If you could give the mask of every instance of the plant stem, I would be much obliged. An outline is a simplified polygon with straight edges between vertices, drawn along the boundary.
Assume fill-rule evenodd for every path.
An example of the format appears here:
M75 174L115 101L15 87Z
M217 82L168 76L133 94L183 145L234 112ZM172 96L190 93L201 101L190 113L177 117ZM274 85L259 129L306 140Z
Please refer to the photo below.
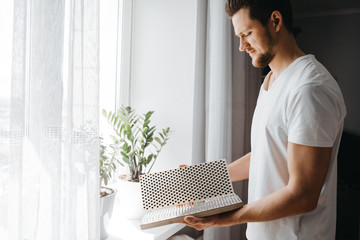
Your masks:
M153 162L150 168L147 173L149 173L153 166L156 161L159 154L162 149L163 146L161 145L159 150L157 150L157 153L154 157Z

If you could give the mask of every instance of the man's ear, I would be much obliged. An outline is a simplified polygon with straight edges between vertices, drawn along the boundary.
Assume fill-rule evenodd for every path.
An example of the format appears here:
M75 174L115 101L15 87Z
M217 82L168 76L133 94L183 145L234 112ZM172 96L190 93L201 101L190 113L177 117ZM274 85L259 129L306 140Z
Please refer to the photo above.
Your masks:
M283 22L282 20L282 16L280 12L276 10L277 11L272 12L270 20L271 21L274 28L275 28L275 32L278 32L279 31L281 27Z

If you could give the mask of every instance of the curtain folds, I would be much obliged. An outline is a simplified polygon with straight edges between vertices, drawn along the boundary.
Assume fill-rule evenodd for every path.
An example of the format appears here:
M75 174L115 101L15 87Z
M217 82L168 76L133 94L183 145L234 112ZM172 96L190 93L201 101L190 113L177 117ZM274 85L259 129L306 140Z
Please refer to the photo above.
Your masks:
M1 118L0 139L0 171L1 175L0 192L0 235L2 239L99 239L99 208L98 155L99 102L98 97L99 73L99 0L65 0L53 1L31 0L15 0L12 4L13 14L7 14L8 18L0 18L0 21L12 22L12 40L9 45L12 50L10 57L1 61L11 63L11 77L0 72L3 86L9 86L9 91L2 91L0 97Z
M232 162L250 151L250 128L252 115L256 102L258 90L261 84L261 71L252 67L251 60L247 54L239 51L239 40L233 33L231 21L226 15L224 9L224 1L210 0L199 0L197 8L197 25L195 75L195 87L193 132L193 149L192 158L193 164L221 159L226 159L228 163ZM204 231L204 240L218 240L246 239L245 235L246 225L237 225L232 227L211 228ZM234 190L246 203L247 199L247 180L239 183L234 183Z

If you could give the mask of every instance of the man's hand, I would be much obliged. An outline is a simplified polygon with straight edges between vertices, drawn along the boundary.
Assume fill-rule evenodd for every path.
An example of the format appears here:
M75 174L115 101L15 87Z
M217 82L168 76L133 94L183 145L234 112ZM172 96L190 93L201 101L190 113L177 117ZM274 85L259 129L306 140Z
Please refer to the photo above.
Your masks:
M185 217L183 222L182 223L187 225L197 230L201 230L212 227L227 226L229 226L234 225L239 223L237 220L237 212L242 210L240 209L236 210L210 216L206 217L199 218L191 215Z
M212 227L225 226L229 226L237 224L239 224L237 211L239 211L242 209L237 209L239 210L235 210L210 216L206 217L196 217L192 215L189 215L184 217L184 222L180 222L198 230L201 230ZM230 169L240 167L241 169L241 162L248 162L250 158L250 154L247 154L243 159L239 159L238 163L231 167L230 168ZM178 166L179 168L188 166L183 164ZM233 176L238 180L243 178L237 176ZM197 203L195 202L194 202L189 203L194 205ZM178 205L176 206L180 207L182 206Z
M206 217L200 218L189 215L184 218L184 222L181 222L199 231L207 228L214 227L215 225L216 220L214 219L218 216L217 215Z

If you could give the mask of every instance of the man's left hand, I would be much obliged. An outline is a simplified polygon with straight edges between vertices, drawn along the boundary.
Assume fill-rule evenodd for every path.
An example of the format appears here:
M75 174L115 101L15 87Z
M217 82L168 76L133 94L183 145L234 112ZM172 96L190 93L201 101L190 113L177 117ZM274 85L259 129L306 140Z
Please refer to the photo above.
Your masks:
M190 215L186 216L184 219L183 223L198 230L201 230L212 227L227 226L238 224L237 217L236 215L241 209L237 210L235 210L218 214L206 217L201 217L201 218Z
M216 226L216 218L218 218L218 216L217 215L206 217L199 218L191 215L185 217L183 223L197 230L201 230L212 227Z

